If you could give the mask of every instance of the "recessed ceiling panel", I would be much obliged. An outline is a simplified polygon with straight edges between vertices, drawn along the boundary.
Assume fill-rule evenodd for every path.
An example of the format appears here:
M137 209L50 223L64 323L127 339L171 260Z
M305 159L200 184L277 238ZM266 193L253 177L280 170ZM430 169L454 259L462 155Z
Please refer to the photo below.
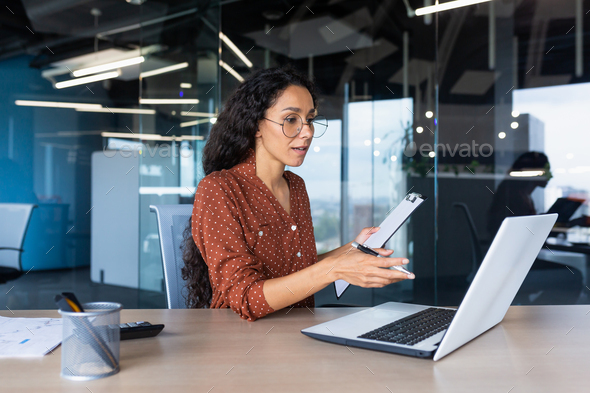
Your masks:
M429 77L434 71L434 62L426 60L418 59L414 59L409 60L408 69L408 81L409 85L419 85L423 81ZM388 80L388 82L392 83L396 83L403 84L403 66L391 77Z
M336 20L329 16L325 16L282 27L274 27L268 31L259 31L246 34L247 37L254 39L257 45L281 53L294 59L306 58L310 55L319 56L347 51L370 47L374 44L371 36L363 32L359 32L357 27L349 25L340 20ZM281 39L282 35L288 37L286 40Z
M375 41L373 46L355 51L355 53L350 55L346 60L346 62L359 68L363 68L374 64L385 58L398 50L397 46L383 38L380 38Z
M76 35L81 37L94 36L97 30L104 31L115 28L132 25L147 20L166 15L168 7L165 3L149 1L140 6L130 4L123 0L21 0L35 32L53 33L65 36Z
M476 95L484 95L494 83L500 73L491 71L478 71L466 70L463 74L451 89L451 94Z

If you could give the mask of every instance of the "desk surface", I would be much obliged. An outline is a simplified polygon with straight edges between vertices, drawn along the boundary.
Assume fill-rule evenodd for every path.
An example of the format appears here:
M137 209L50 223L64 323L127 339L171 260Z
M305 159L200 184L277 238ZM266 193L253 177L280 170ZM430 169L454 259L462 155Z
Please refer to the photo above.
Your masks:
M590 244L582 244L578 243L574 244L570 243L569 244L555 243L550 243L546 242L544 249L548 249L553 252L554 250L571 252L583 254L590 255Z
M230 310L122 310L121 322L144 320L167 325L157 338L122 341L121 346L121 371L116 375L96 381L76 382L60 378L60 348L40 359L0 359L3 392L93 392L142 392L310 392L430 392L437 391L460 392L524 392L587 391L587 374L590 363L590 305L511 307L502 323L438 362L322 342L302 335L300 329L360 310L355 308L296 309L279 311L255 322L243 321ZM0 315L12 317L60 317L56 311L14 311L14 315L7 311L0 311Z

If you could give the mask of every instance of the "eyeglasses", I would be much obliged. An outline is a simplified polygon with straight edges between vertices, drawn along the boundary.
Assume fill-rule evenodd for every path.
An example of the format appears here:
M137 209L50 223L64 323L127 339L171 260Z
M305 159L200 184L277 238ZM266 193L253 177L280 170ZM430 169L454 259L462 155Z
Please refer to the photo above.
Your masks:
M301 131L303 129L303 125L308 125L314 135L313 136L314 138L318 138L322 136L327 129L328 125L327 119L323 116L319 115L312 119L308 120L308 123L303 123L302 117L297 114L291 114L284 119L283 123L279 123L267 118L263 118L274 123L282 126L282 130L284 135L290 138L296 137Z

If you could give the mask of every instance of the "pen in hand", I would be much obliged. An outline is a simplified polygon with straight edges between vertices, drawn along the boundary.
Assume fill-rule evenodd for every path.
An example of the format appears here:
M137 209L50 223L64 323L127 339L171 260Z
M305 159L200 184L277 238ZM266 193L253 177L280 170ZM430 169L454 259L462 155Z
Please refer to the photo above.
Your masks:
M385 258L387 258L382 256L377 252L369 247L360 244L356 242L352 242L352 246L363 252L367 254L372 255L378 257ZM391 267L408 275L413 274L402 266L393 266Z

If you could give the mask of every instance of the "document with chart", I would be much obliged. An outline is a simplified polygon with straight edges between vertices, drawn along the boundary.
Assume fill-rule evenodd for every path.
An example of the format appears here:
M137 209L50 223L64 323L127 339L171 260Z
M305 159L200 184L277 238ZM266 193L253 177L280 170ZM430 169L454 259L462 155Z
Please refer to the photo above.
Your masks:
M30 357L43 356L50 352L60 344L62 339L62 318L16 318L0 317L0 358L5 357Z

